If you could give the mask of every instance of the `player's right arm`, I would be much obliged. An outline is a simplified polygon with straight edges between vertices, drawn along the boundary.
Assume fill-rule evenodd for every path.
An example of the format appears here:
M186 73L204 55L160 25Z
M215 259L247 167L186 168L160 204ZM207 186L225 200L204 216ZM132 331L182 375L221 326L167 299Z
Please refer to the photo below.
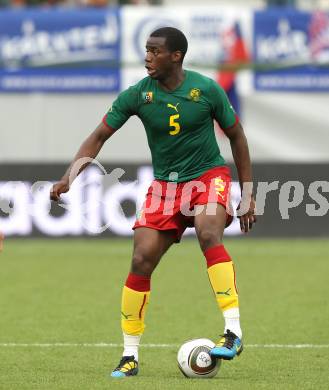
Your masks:
M62 193L68 192L69 188L76 176L84 170L88 166L91 161L83 161L82 159L91 160L95 158L98 154L102 147L105 142L114 134L115 130L104 122L101 122L97 127L85 140L81 145L78 151L70 165L63 176L60 181L55 184L52 188L50 194L50 199L54 201L58 201ZM74 174L72 174L73 168L76 168ZM80 158L82 162L80 165L79 163Z

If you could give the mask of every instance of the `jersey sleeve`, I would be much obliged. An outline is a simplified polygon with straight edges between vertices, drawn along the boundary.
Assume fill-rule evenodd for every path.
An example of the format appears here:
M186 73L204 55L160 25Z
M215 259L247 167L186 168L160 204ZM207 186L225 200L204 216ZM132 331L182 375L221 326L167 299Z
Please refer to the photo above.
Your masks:
M106 114L103 119L103 123L112 128L117 130L124 125L124 124L129 118L137 113L137 94L134 88L131 87L126 90L120 93Z
M232 106L225 92L216 82L212 80L211 85L211 102L213 111L214 119L219 123L220 127L224 130L234 126L239 120L239 119Z

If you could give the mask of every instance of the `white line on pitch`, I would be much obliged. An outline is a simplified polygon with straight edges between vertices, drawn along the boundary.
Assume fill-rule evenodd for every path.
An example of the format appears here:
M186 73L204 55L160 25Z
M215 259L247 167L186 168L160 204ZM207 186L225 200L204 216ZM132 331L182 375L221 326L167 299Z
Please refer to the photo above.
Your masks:
M23 347L30 348L28 347L43 348L73 347L101 348L113 348L122 347L122 344L114 343L106 343L102 342L100 343L0 343L0 348L11 347ZM319 348L329 348L329 344L252 344L248 344L244 347L251 348L259 348L288 349L296 349ZM142 344L141 347L146 348L177 348L180 346L177 344Z
M279 348L277 349L284 348L294 348L298 349L309 348L329 348L329 344L250 344L248 345L247 343L246 347L251 348Z

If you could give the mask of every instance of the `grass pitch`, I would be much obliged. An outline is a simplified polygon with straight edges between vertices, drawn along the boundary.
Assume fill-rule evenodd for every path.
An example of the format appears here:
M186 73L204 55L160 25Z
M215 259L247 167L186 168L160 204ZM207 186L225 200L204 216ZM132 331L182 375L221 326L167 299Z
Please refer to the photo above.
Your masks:
M242 322L246 347L241 357L231 362L224 362L217 377L213 379L185 379L176 366L177 346L189 338L206 337L216 340L223 326L207 277L205 262L195 240L185 240L167 253L152 278L152 292L143 344L171 344L165 347L142 347L140 353L140 373L138 377L121 380L110 379L107 374L117 364L121 354L121 347L94 345L101 343L121 344L120 315L121 288L128 272L132 247L132 240L30 240L7 240L4 253L0 254L0 390L116 389L153 390L162 389L328 389L328 361L329 356L328 325L329 321L328 296L329 242L324 240L258 240L248 239L226 240L226 246L235 260L240 297ZM309 344L299 349L297 344Z

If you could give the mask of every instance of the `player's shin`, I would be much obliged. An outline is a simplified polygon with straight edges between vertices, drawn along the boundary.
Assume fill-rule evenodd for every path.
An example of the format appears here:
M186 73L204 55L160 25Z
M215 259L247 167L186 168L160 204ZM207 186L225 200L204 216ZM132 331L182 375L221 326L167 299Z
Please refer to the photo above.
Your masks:
M218 305L222 312L225 320L225 327L224 334L228 329L241 339L242 334L239 316L239 306L238 293L236 287L234 265L229 255L226 251L223 245L217 245L217 246L207 249L204 253L207 263L209 279L213 289Z
M121 322L124 339L124 347L123 356L129 356L134 355L136 361L138 359L138 351L141 335L143 334L145 327L144 318L149 299L150 291L150 277L141 276L136 274L130 273L127 278L126 283L123 289L121 308Z

